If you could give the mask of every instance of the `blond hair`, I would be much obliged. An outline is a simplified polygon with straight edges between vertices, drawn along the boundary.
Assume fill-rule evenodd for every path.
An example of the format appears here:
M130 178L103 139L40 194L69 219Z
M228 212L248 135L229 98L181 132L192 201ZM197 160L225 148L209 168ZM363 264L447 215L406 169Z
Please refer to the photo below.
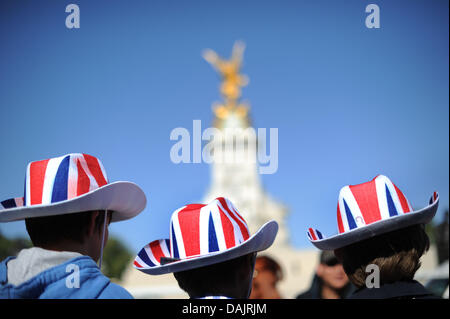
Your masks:
M423 225L416 225L390 232L335 250L337 256L342 262L345 271L351 282L358 287L362 287L365 285L367 276L371 273L366 272L366 267L371 264L377 265L380 271L380 285L400 281L408 281L413 280L415 273L421 267L420 258L429 248L429 239L424 229Z

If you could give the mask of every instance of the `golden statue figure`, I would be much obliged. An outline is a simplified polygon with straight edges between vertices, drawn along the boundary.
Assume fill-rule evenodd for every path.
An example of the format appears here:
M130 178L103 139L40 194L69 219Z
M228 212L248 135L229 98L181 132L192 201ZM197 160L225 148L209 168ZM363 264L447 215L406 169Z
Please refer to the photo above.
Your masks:
M243 42L238 41L234 44L231 59L227 60L220 58L217 53L210 49L204 50L203 55L204 59L211 64L220 75L222 80L220 91L224 99L224 103L220 103L215 105L214 111L218 119L225 119L230 113L234 113L245 120L248 112L248 106L237 102L241 96L241 88L247 85L249 81L247 76L240 74L240 70L242 63L242 59L245 46Z

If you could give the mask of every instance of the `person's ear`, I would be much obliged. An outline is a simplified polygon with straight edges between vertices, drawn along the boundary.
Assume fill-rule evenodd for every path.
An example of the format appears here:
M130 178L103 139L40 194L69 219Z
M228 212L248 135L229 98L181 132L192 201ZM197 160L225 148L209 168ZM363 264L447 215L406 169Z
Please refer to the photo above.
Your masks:
M89 219L89 224L87 234L89 237L93 236L96 231L96 220L99 215L99 211L94 211L96 212L92 212Z
M253 272L255 270L256 258L257 253L251 253L250 255L249 253L249 256L248 260L250 264L250 266Z

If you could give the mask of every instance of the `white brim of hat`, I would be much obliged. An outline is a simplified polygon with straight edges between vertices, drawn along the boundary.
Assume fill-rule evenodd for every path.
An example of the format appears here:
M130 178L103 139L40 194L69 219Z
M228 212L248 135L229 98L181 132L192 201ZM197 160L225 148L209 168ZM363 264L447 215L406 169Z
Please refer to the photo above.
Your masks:
M313 245L322 250L334 250L380 235L393 231L415 225L420 224L426 224L430 222L435 215L438 207L439 199L438 197L433 203L420 210L402 214L383 220L378 221L362 227L354 229L344 233L335 235L331 237L315 240L310 240Z
M169 273L184 271L211 265L233 259L255 252L264 250L270 247L274 242L278 229L278 224L276 221L272 220L263 225L255 234L239 245L224 251L220 251L196 257L192 257L188 259L184 259L166 264L162 265L158 265L151 267L147 266L142 268L134 266L137 269L147 274L154 275L159 275Z
M108 184L99 188L74 198L49 204L43 204L28 206L23 206L0 210L0 222L8 222L22 220L27 218L51 216L97 210L106 210L113 211L111 222L115 222L129 219L134 217L144 210L147 201L144 193L139 186L131 182L120 181Z

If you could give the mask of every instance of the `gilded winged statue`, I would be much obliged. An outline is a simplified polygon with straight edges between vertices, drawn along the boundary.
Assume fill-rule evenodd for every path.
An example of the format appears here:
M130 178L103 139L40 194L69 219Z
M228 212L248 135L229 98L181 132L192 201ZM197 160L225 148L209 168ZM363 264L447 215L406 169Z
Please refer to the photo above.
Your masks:
M238 101L241 96L241 88L247 85L249 81L247 76L240 74L240 70L242 63L243 54L245 49L245 44L239 41L234 44L231 58L228 60L222 59L217 53L210 49L204 50L203 55L204 59L212 65L216 71L220 74L222 81L220 88L220 91L224 99L224 103L217 104L214 111L219 120L228 116L230 112L234 112L241 117L246 117L248 110L248 106L238 103Z

